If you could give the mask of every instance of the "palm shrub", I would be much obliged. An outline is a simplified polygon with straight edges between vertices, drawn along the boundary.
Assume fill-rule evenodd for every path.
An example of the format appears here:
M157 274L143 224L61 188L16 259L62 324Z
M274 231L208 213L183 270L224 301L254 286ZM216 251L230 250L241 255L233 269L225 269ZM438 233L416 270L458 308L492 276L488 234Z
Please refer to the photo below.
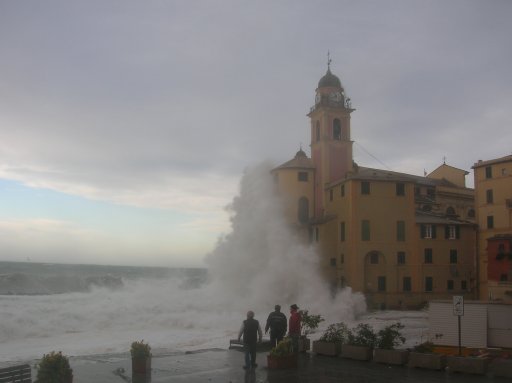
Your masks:
M402 336L401 331L404 327L399 321L394 324L387 326L379 331L377 335L376 347L382 349L386 349L390 350L394 349L405 342L405 337Z
M53 351L48 354L44 354L42 358L37 365L37 383L66 383L72 381L72 370L69 363L69 359L60 352Z
M291 355L293 351L291 339L292 338L286 337L284 339L279 342L276 346L272 348L269 354L274 357L279 357Z
M151 355L151 348L148 343L144 343L143 339L140 341L136 341L131 344L131 348L130 352L132 358L137 359L149 358Z
M345 323L340 322L329 325L323 334L318 340L331 343L344 343L348 338L349 330Z
M375 346L377 339L377 335L371 326L368 324L359 323L354 329L349 330L348 337L348 343L352 345L358 346L371 347L371 348Z

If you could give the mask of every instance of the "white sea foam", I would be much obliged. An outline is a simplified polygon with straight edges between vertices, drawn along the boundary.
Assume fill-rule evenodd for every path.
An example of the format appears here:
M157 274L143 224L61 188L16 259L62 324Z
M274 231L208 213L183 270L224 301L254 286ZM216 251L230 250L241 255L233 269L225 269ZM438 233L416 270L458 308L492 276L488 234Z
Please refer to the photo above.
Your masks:
M302 245L283 221L279 203L274 194L268 165L263 164L245 173L241 183L240 195L235 198L231 207L233 231L220 240L216 248L207 258L210 280L198 288L184 289L179 277L126 280L122 289L94 288L90 291L50 295L28 296L0 296L0 361L27 360L38 358L51 350L60 350L69 355L81 355L126 352L133 340L143 339L151 344L155 352L181 351L214 347L227 347L229 339L235 337L247 310L253 309L262 323L275 304L279 303L285 308L292 303L326 318L325 326L329 323L343 321L351 323L366 310L362 294L354 294L348 289L341 291L333 298L319 272L315 249ZM424 331L426 318L423 313L400 313L399 317L403 322L409 318L406 329L413 338L419 338ZM389 312L366 318L377 326L393 321L398 315Z

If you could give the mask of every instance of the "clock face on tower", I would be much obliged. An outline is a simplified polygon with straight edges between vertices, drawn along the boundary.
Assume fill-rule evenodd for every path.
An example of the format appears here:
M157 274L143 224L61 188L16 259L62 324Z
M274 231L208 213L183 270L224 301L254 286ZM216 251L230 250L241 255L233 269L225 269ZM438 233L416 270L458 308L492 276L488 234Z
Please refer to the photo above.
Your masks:
M315 102L316 104L320 103L321 98L321 94L319 93L317 93L315 98Z
M329 94L329 99L332 101L336 102L340 102L342 98L341 92L337 91Z

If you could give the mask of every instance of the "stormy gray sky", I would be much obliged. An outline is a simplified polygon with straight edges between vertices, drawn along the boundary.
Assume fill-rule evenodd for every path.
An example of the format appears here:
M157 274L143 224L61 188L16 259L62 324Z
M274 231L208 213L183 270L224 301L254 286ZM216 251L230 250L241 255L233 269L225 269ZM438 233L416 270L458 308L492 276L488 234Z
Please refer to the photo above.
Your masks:
M212 250L219 235L229 232L228 216L224 209L236 193L243 169L268 158L278 164L291 158L302 144L309 155L309 123L306 115L313 103L317 81L325 74L328 49L332 59L331 69L341 80L353 104L352 127L356 162L363 166L383 168L420 175L433 170L443 162L470 171L474 162L512 154L512 43L512 2L506 0L476 1L469 0L311 1L119 1L105 0L71 1L0 1L0 236L1 260L162 265L202 265L202 257ZM472 173L466 180L472 186Z

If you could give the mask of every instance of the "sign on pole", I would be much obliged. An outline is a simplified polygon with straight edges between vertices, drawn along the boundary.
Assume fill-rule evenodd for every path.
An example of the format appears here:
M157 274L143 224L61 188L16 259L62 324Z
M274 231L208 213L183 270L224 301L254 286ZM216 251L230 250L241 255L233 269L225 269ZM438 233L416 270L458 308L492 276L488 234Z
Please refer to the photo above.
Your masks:
M453 296L453 315L459 316L463 316L464 314L464 300L463 296Z

